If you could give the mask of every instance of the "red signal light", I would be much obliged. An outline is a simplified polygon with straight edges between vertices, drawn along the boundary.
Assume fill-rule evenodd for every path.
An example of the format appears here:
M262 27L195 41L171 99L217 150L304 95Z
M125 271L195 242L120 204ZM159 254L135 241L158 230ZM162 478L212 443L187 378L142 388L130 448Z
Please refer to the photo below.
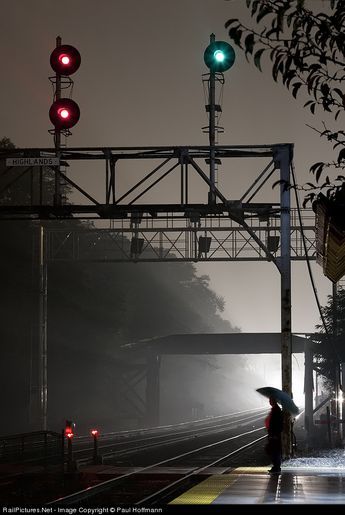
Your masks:
M93 429L92 431L91 429L91 433L93 437L98 437L99 435L99 431L97 429Z
M66 420L65 425L64 434L66 438L71 439L73 438L74 434L75 423L74 422L70 420Z
M79 107L77 103L70 99L59 99L52 104L49 111L49 116L51 121L55 128L59 130L68 129L74 126L78 121L80 117L80 111Z
M64 119L69 118L70 114L69 110L65 108L61 108L59 109L58 110L58 114L60 117Z
M70 57L66 54L61 54L60 53L59 58L58 58L62 65L67 66L70 62Z
M65 430L65 437L70 439L73 438L74 434L72 428L70 427L66 427Z
M53 70L59 75L63 75L68 76L76 72L80 65L81 61L81 57L79 51L74 47L70 45L62 45L55 48L51 54L50 59L50 63Z

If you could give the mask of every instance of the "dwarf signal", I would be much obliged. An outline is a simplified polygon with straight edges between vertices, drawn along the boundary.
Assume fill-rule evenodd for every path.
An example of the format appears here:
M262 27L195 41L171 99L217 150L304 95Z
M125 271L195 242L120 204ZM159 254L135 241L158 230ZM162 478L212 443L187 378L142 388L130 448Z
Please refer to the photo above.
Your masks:
M66 420L64 434L66 438L70 440L74 437L74 433L75 423L69 420Z

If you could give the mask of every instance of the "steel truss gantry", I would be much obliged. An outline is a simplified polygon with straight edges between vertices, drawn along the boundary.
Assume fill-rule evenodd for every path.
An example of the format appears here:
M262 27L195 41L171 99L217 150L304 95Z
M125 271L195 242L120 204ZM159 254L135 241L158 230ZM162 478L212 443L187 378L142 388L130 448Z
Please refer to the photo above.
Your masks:
M293 150L293 144L278 145L189 147L185 146L164 147L88 148L60 149L58 159L55 149L20 149L0 151L0 160L5 160L0 176L0 219L20 219L35 220L47 227L43 220L51 220L50 227L41 244L46 259L88 259L142 261L187 260L193 261L230 260L264 260L273 262L281 276L281 331L282 389L291 394L292 385L291 358L291 259L304 259L300 229L291 215L289 184ZM203 170L204 164L223 165L233 158L262 160L261 169L239 197L233 200L218 187L214 175ZM78 219L111 219L111 226L107 234L89 231L70 230L65 221ZM29 178L25 201L18 205L13 205L6 194L13 185L25 176ZM254 197L267 185L270 177L279 183L276 202L253 202ZM73 168L78 167L81 179L92 164L93 189L102 182L103 188L96 195L72 177L73 173ZM314 253L313 223L311 217L306 228L309 249ZM285 454L289 455L291 447L291 431L286 429L283 442ZM64 205L58 195L68 186L71 203ZM95 253L97 247L103 254L100 259ZM134 164L144 164L138 172ZM41 342L44 356L45 342ZM63 173L61 166L70 171ZM153 194L158 191L158 201ZM46 332L41 330L41 340ZM199 198L195 203L196 191ZM43 392L46 385L40 385Z
M60 220L71 219L111 219L110 226L102 230L95 221L89 230L71 224L68 229L52 223L47 235L47 258L113 261L196 261L238 260L247 261L266 260L278 262L281 248L281 203L259 203L251 201L270 177L280 169L277 157L281 149L288 148L291 153L291 145L259 146L217 146L215 152L217 162L230 158L264 158L268 163L238 200L229 200L209 179L199 164L200 159L209 162L209 147L87 148L65 149L60 151L62 163L69 169L78 162L91 162L94 168L93 175L98 183L101 176L104 185L103 198L96 199L94 194L82 187L57 166L38 166L32 163L44 159L47 163L56 158L56 149L19 149L8 151L0 151L0 158L6 159L8 166L1 169L0 195L4 195L8 189L26 177L30 183L25 204L17 205L7 202L0 202L0 219ZM297 210L291 209L290 223L291 260L305 260L305 252ZM168 175L175 175L174 190L170 189L168 197L179 198L179 203L168 202L159 204L155 202L141 203L158 184L163 186ZM193 203L189 201L192 175L196 175L207 188L212 188L218 200L213 203ZM302 213L305 240L310 258L315 259L315 224L313 211L304 209ZM83 199L83 203L62 204L49 186L54 175L58 177L59 189L67 185L72 193L76 193ZM144 161L145 165L138 180L138 173L127 173L124 182L121 167L124 163L136 164Z
M61 149L59 153L59 164L55 164L57 160L55 149L26 149L0 150L0 161L5 161L1 167L0 198L10 188L26 176L30 181L25 204L15 205L9 202L0 202L0 218L33 219L62 219L73 218L116 219L141 218L145 215L158 220L162 214L190 219L214 216L225 213L234 220L238 219L242 221L256 213L263 217L280 211L280 204L255 203L251 201L272 175L280 173L279 156L284 149L292 155L292 144L275 145L247 146L216 146L213 150L215 160L220 163L231 158L261 158L266 160L264 168L238 200L232 200L211 181L202 167L202 162L209 164L210 147L191 147L183 146L167 147L87 148ZM59 183L70 188L70 193L78 193L83 202L62 204L57 199L55 190L48 188L56 174L59 178ZM83 174L91 161L93 180L102 186L98 196L81 186ZM169 184L168 200L160 203L150 200L149 196L158 184L164 185L168 177L174 179ZM191 199L199 185L211 189L215 197L215 202L210 202L206 196L206 202L194 203ZM67 169L76 166L76 162L82 162L83 168L79 169L79 182L73 180L70 173L61 171L59 165L64 165ZM144 169L138 171L135 164L145 162ZM200 183L192 182L196 176ZM54 166L49 166L49 162L54 162ZM47 166L39 166L45 162ZM144 203L137 202L144 199Z
M280 221L279 214L265 217L263 221L255 214L246 221L256 239L237 223L224 214L200 218L196 221L185 218L174 217L170 212L157 219L143 217L140 222L133 223L133 219L111 220L111 228L100 228L94 227L89 229L73 228L54 228L47 231L47 260L53 261L124 262L182 261L189 262L226 261L267 261L267 254L262 246L258 245L256 238L262 242L272 254L274 258L279 257L280 249ZM316 260L314 213L308 209L302 210L303 232L299 223L297 209L291 209L291 261L305 260L304 238L309 258Z

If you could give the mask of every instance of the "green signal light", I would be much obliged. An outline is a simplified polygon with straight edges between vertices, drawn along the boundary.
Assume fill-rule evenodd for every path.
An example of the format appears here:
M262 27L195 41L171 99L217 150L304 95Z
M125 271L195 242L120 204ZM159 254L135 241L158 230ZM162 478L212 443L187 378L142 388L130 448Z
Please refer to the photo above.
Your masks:
M225 57L224 53L220 50L216 50L214 53L214 57L217 62L223 62L225 58Z
M223 41L214 41L207 47L204 53L204 61L207 67L213 72L223 72L231 68L234 63L235 59L235 54L234 50L231 45Z

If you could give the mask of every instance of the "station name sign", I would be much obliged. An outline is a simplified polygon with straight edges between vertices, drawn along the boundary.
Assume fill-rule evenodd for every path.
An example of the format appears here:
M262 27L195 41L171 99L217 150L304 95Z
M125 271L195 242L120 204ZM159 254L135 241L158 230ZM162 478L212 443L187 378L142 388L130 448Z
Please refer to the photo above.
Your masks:
M41 157L33 158L20 157L16 158L6 158L6 167L23 166L55 166L59 165L59 158L53 157Z

